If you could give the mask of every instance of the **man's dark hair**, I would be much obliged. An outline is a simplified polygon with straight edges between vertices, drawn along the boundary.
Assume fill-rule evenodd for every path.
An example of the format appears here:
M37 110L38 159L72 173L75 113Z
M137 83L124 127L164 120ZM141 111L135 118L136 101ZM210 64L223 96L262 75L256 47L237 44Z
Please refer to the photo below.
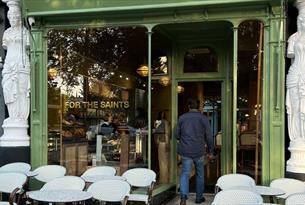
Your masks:
M189 98L187 101L187 102L189 109L199 109L199 104L200 104L199 100L193 98Z

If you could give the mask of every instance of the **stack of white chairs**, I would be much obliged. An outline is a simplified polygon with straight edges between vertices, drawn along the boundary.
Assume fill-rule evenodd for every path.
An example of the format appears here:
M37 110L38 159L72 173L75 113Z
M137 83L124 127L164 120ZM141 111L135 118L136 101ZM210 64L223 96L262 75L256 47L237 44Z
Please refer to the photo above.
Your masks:
M156 173L152 170L145 168L134 168L128 170L124 172L122 176L126 179L129 184L131 185L132 189L139 188L145 189L146 193L142 194L140 193L136 193L137 190L134 190L129 196L128 201L132 201L143 202L146 204L149 204L151 200L152 196L152 192L154 187L154 183L156 182Z
M23 187L25 184L27 180L27 176L25 174L19 173L0 173L0 192L10 194L9 198L9 202L5 202L1 201L0 204L1 205L16 205L18 204L22 194L23 194Z

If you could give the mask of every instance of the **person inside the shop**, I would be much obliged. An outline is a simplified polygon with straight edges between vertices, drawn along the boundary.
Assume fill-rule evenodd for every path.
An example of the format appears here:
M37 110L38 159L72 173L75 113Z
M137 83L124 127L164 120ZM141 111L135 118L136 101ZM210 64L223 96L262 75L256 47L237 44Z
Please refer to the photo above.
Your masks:
M114 129L113 126L113 115L112 117L111 113L106 113L103 118L100 124L99 133L100 134L104 135L108 135L112 134Z
M135 128L139 128L142 129L147 127L147 116L143 108L142 107L138 107L136 110L135 124Z
M160 111L158 114L157 120L155 120L154 125L154 140L158 150L158 154L159 170L160 171L159 176L159 183L168 183L169 179L169 148L170 144L169 123L166 117L165 111Z

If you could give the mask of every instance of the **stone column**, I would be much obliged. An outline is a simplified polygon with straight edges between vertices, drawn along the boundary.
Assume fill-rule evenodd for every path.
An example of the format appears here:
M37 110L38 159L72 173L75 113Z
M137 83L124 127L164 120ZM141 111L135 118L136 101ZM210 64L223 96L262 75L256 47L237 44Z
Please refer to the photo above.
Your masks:
M286 96L286 101L287 115L288 127L290 142L288 150L291 152L291 156L287 163L287 172L291 174L292 173L305 173L305 2L302 0L297 0L296 5L299 11L299 14L297 20L297 32L290 36L288 40L287 57L291 59L291 65L288 72L286 80L286 85L287 89Z

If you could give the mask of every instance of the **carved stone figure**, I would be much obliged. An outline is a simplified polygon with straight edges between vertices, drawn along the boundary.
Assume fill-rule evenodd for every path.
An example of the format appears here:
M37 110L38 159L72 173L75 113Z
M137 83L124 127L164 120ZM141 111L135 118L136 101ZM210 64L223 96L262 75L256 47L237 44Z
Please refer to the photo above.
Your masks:
M27 134L28 120L30 105L30 100L29 96L30 88L30 63L28 51L30 46L29 37L29 32L22 24L20 5L20 0L2 0L7 4L9 8L7 16L11 26L4 33L2 43L3 48L7 50L4 66L2 73L2 84L5 104L7 106L9 117L5 119L3 124L4 134L0 139L1 143L0 144L2 146L7 143L14 145L14 142L9 142L10 138L14 138L18 141L22 141L25 140L25 144L29 144ZM24 143L20 144L24 146Z
M4 31L2 46L7 50L4 66L2 73L3 77L2 83L5 103L8 109L9 117L5 120L14 121L19 121L23 122L27 121L29 114L29 99L30 77L30 66L29 57L26 50L29 48L29 37L28 32L25 27L22 26L21 19L21 14L19 6L11 5L7 14L11 27Z
M301 1L297 1L297 6L299 10L299 14L297 20L297 32L290 36L288 40L287 57L291 59L291 65L288 72L286 80L287 91L286 94L286 103L288 123L288 129L289 133L290 143L289 149L291 153L291 158L287 162L287 171L296 172L300 172L305 173L305 2Z

